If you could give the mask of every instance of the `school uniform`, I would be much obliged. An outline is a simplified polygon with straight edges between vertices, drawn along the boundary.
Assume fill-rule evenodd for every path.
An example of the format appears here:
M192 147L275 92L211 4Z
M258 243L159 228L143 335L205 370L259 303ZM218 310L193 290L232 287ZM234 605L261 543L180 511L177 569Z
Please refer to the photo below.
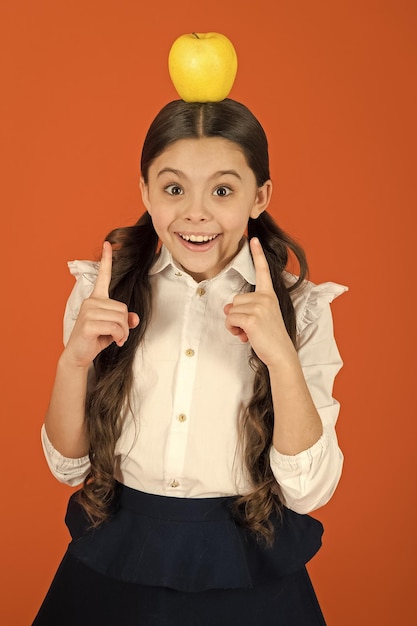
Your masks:
M347 289L334 283L315 285L307 281L293 296L297 322L298 353L309 390L323 422L323 435L311 448L294 456L283 455L271 446L269 463L286 500L282 519L273 519L276 537L272 549L261 546L254 535L238 524L231 509L235 496L249 491L250 481L244 469L237 436L238 421L252 392L253 372L249 363L250 347L225 330L223 308L239 293L250 291L255 282L255 272L246 240L240 252L217 277L197 283L175 263L164 246L150 273L153 297L153 313L143 342L135 355L133 395L125 413L122 434L116 447L118 492L112 517L96 530L89 529L84 514L73 496L70 501L66 520L73 539L34 625L62 624L185 625L260 624L305 626L325 623L304 566L321 545L322 525L307 514L329 501L340 477L343 459L334 429L340 406L332 396L333 381L342 364L334 338L329 302ZM64 323L64 341L68 339L83 299L91 294L99 265L83 260L68 264L77 281L67 305ZM89 470L89 458L67 459L54 449L43 426L42 441L49 466L57 479L72 485L80 484ZM289 283L295 280L290 274L284 275Z

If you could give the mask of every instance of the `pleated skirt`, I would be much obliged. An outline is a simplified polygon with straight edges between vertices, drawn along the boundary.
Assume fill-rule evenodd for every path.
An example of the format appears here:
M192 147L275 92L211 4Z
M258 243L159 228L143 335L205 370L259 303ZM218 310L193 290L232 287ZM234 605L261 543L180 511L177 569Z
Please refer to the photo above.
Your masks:
M305 566L321 546L322 524L310 516L297 514L284 507L282 518L270 518L275 528L275 541L272 547L263 546L252 533L237 523L231 509L235 498L185 499L150 495L119 485L116 510L108 520L96 529L91 529L75 494L70 498L66 518L72 539L41 607L32 626L262 626L324 626L325 621Z

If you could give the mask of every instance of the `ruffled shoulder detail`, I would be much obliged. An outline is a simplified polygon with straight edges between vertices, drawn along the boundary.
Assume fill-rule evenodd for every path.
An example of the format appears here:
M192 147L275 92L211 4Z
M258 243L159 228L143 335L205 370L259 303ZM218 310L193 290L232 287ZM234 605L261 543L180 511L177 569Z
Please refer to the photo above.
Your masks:
M66 344L79 313L80 307L82 302L91 295L98 273L99 263L86 260L75 260L68 262L68 266L70 273L76 278L76 283L67 301L64 317L64 326L63 330L64 340L64 344Z
M81 280L87 283L94 285L98 272L99 267L100 263L88 260L74 260L67 263L70 272L77 280Z
M310 281L306 281L290 295L296 312L296 319L297 333L299 334L310 324L316 321L320 316L324 308L339 296L348 290L348 287L334 282L327 282L316 284ZM288 284L292 284L296 281L297 277L289 273L285 273L285 280Z

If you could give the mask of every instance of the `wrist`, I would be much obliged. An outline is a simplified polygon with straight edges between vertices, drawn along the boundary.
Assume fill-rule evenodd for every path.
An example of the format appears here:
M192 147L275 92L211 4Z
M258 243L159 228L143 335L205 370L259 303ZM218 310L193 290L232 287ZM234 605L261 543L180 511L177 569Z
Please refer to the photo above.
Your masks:
M273 351L273 355L266 364L271 376L275 373L281 373L286 371L290 371L294 369L301 370L301 367L297 352L289 337L287 343L279 345L277 349Z
M90 367L92 363L83 363L78 360L65 348L61 354L58 360L58 369L65 371L70 371L74 373L84 374L87 375Z

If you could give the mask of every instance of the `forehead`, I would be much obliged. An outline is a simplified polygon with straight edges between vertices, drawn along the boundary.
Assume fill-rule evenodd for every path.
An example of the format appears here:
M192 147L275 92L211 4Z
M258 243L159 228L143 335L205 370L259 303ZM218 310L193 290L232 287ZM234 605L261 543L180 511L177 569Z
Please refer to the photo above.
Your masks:
M231 141L218 137L204 137L195 139L184 139L178 140L169 145L153 162L150 169L158 170L162 167L167 166L186 171L186 170L205 169L210 170L214 167L218 170L224 169L237 168L244 170L245 168L250 169L248 165L243 151L239 145Z

